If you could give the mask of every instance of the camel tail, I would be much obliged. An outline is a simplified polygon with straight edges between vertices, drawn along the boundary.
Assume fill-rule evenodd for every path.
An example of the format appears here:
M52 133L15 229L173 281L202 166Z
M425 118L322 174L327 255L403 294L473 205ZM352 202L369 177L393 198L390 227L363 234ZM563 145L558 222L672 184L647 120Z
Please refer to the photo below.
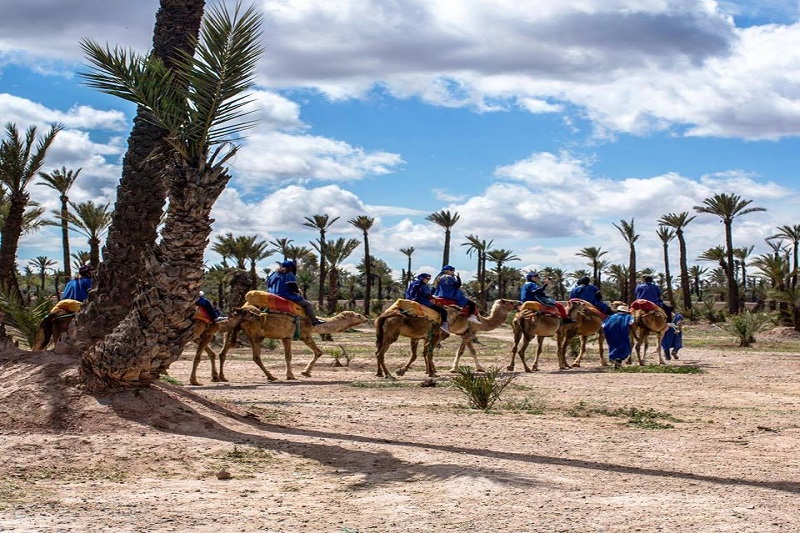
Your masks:
M383 332L383 325L386 319L385 317L380 316L375 320L376 332L376 350L380 349L382 345L384 335Z
M48 314L42 321L35 334L32 349L32 351L41 351L45 349L51 341L53 334L53 315Z

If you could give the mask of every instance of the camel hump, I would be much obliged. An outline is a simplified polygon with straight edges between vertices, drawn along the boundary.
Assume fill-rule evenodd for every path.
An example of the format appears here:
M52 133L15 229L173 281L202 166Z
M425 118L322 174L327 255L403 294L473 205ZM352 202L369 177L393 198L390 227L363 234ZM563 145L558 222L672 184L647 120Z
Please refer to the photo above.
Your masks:
M661 308L656 304L650 301L642 299L638 299L631 303L629 307L631 311L640 310L648 312L657 310L661 312Z
M438 312L415 301L403 299L399 299L387 309L385 313L390 311L401 312L401 313L427 319L439 324L441 322L441 318Z
M585 300L577 298L574 298L569 300L570 307L575 304L583 306L587 312L596 315L602 319L607 318L607 315L600 311L596 306L589 302Z

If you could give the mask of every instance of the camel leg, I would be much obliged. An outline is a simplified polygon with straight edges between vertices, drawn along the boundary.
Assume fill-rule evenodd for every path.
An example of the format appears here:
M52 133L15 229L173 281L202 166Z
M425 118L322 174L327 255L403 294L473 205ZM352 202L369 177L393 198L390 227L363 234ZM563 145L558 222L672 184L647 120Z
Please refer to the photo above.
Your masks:
M559 365L559 369L563 370L564 369L571 368L571 365L567 363L566 357L566 353L569 343L569 339L575 335L568 336L567 332L560 328L556 333L556 345L557 357Z
M486 372L480 363L477 358L477 352L473 345L472 338L471 334L466 343L466 347L470 352L472 356L475 366L477 372Z
M609 363L605 357L604 353L604 349L605 337L602 328L598 332L598 347L600 362L603 367L609 366Z
M205 351L209 358L211 368L212 382L216 382L220 381L219 379L219 375L216 364L217 356L215 352L208 346L206 346Z
M429 377L437 377L436 369L433 358L434 354L434 350L440 339L439 336L435 336L424 344L424 356L426 368L426 375Z
M376 375L378 377L384 377L387 379L395 379L389 371L385 364L385 353L388 349L388 345L384 345L376 351L377 370Z
M252 357L254 362L258 365L269 381L277 381L276 377L270 373L263 363L260 355L262 338L255 339L251 338L250 339L252 350ZM282 339L284 346L285 357L287 361L287 375L290 371L291 351L291 340L287 339ZM287 341L289 343L288 354L286 345Z
M573 367L580 367L580 363L582 359L586 352L587 342L587 337L581 334L580 339L580 343L579 352L572 364Z
M664 330L656 333L657 339L658 352L659 364L664 366L666 363L664 357L662 346L662 342L664 334Z
M410 339L410 344L411 354L409 359L406 364L402 367L396 370L397 375L402 376L410 369L417 357L417 352L419 344L420 339L415 339ZM427 372L427 365L426 370Z
M535 356L534 361L531 368L534 372L539 370L538 363L543 347L544 337L540 335L537 335L536 338L537 343L537 347Z
M509 364L506 369L509 371L514 371L515 367L515 362L518 352L518 346L522 337L522 333L521 328L515 320L512 324L512 328L514 336L514 344L512 350L511 359ZM524 365L524 359L521 355L520 357Z
M234 343L235 335L233 330L225 334L225 340L223 344L223 348L219 354L219 373L218 378L220 382L226 382L228 381L224 374L224 364L227 356L227 352ZM251 340L251 346L253 343Z
M470 333L467 332L467 334L461 336L461 342L459 347L454 358L452 365L449 371L452 373L457 372L459 365L461 356L462 356L465 350L466 342L466 335Z
M281 339L284 349L286 372L286 380L296 380L291 368L292 358L292 339ZM259 359L260 362L260 356Z
M315 365L318 359L321 357L322 353L321 349L319 348L310 336L308 339L302 339L305 344L311 349L314 355L312 359L301 372L301 376L302 375L306 377L311 377L311 372Z

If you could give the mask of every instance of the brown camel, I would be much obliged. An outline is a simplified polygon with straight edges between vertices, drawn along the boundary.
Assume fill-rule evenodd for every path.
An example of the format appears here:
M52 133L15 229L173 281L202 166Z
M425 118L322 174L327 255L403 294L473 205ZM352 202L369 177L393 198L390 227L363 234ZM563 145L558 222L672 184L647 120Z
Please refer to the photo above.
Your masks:
M653 306L646 306L649 308L638 308L637 303L642 301L638 300L631 304L631 313L634 320L630 327L631 334L633 341L639 364L644 365L644 357L648 348L648 340L651 335L657 336L657 349L659 360L659 364L665 364L661 344L662 339L665 331L668 326L667 316L663 309ZM632 354L628 359L629 365L632 358Z
M409 300L398 299L395 303L380 315L376 321L376 342L377 376L389 379L394 379L385 364L385 354L389 347L401 336L410 338L412 355L407 364L396 372L402 376L410 367L416 358L417 349L420 339L425 339L423 350L427 376L436 377L436 371L433 359L433 351L440 341L449 336L440 328L440 318L435 311ZM445 306L448 316L448 323L454 322L462 310L457 306ZM430 318L423 316L418 316L412 313L424 314L427 310L430 314Z
M193 360L192 371L190 377L190 385L203 385L196 379L196 372L204 351L209 357L211 368L212 381L216 382L220 381L216 366L216 361L217 355L209 346L217 334L224 334L231 330L232 321L228 320L224 320L217 322L207 322L195 319L193 327L195 328L194 334L192 340L197 343L197 349Z
M54 349L62 335L66 334L70 324L75 315L81 309L81 302L69 299L65 299L56 303L49 313L44 317L35 334L31 350L34 351L41 351L46 349L48 345L52 342Z
M292 354L292 341L296 336L313 351L314 356L301 373L304 377L311 377L311 372L322 352L312 338L312 334L331 334L341 332L370 320L364 316L351 311L344 311L316 326L312 326L310 320L285 313L262 313L260 309L250 304L246 304L240 308L234 308L228 320L230 330L226 333L224 346L219 355L220 368L218 377L219 381L227 381L224 375L224 364L228 350L235 341L236 333L240 330L247 336L251 344L253 360L261 369L270 382L277 379L264 365L261 358L261 341L266 338L280 339L284 348L287 380L296 380L291 368Z
M566 353L571 339L576 336L580 336L580 347L578 355L572 363L571 367L580 367L581 359L585 355L588 336L597 335L601 366L609 366L604 354L604 346L605 338L602 328L603 318L592 304L582 299L571 299L567 308L568 316L575 322L562 325L558 332L558 348L561 354L558 359L566 361Z
M514 344L510 363L506 369L513 372L515 365L515 358L518 353L523 365L525 372L538 371L538 362L542 349L544 338L556 336L561 325L561 317L553 312L545 310L536 311L529 309L524 309L517 313L512 323L514 335ZM524 355L529 344L535 336L537 340L537 352L532 366L528 367ZM557 349L560 370L569 368L564 355ZM518 347L521 337L524 341L518 351Z
M518 310L521 302L517 300L497 299L493 304L489 316L480 316L480 323L469 322L467 316L460 314L450 324L450 332L460 337L461 343L452 364L450 372L457 372L460 360L466 349L469 349L474 361L476 371L484 373L484 369L478 360L473 340L477 333L496 329L505 322L511 311Z

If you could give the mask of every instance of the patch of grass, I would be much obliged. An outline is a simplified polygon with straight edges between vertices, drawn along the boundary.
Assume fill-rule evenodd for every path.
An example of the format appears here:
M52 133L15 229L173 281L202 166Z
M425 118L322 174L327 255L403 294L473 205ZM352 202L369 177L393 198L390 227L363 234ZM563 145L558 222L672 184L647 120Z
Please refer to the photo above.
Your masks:
M483 374L476 374L470 367L460 366L456 374L451 380L451 384L467 396L468 402L471 407L485 411L489 410L499 398L503 391L517 375L510 373L501 374L500 368L493 367Z
M539 415L544 414L546 403L543 398L537 397L526 396L522 398L515 398L509 399L502 403L502 408L505 410L517 412L522 412L530 414Z
M643 429L671 429L675 426L669 423L660 422L659 420L665 420L671 422L683 422L683 420L677 418L671 414L658 411L651 408L641 409L634 407L625 407L613 409L602 407L593 406L583 401L581 401L567 411L567 416L580 417L589 417L595 415L609 416L613 417L628 418L626 425Z
M234 448L223 455L219 458L227 463L235 463L240 465L253 466L259 465L265 462L272 462L274 459L270 453L259 448L246 445L242 446L234 444Z
M162 374L159 378L160 381L168 383L177 386L182 386L183 384L182 382L175 378L171 376L164 374Z
M675 374L699 374L704 372L700 367L692 365L669 366L667 365L647 365L643 366L639 365L625 365L617 369L610 368L610 371L628 373L652 373Z

